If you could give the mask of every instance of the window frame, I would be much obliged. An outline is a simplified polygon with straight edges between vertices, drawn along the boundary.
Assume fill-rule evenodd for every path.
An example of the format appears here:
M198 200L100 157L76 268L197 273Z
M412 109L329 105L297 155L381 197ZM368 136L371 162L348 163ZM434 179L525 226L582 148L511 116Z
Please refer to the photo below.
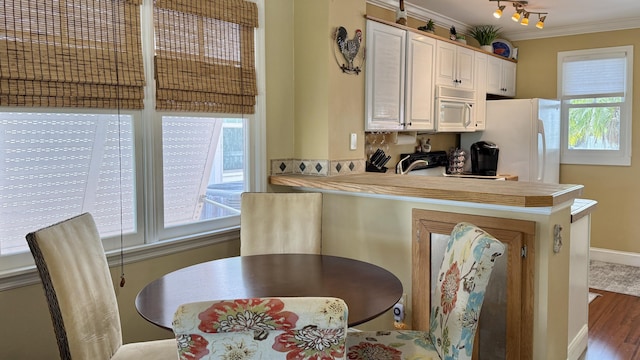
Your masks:
M561 149L560 160L561 164L595 165L626 166L631 166L632 136L633 70L633 45L557 52L557 93L561 103ZM569 110L574 107L567 105L569 100L584 98L603 98L613 94L597 94L574 96L563 96L563 65L567 59L575 58L596 57L604 59L614 57L623 51L626 65L624 100L620 105L620 150L596 149L589 150L581 149L570 149L568 144Z
M145 75L147 80L145 87L145 108L141 110L125 111L133 116L136 152L136 204L140 207L135 216L139 225L135 240L126 239L121 253L120 238L103 239L107 256L110 266L119 265L121 261L125 264L175 253L214 243L234 240L239 238L240 215L214 221L219 225L212 229L209 221L194 224L184 227L178 227L179 231L163 229L162 211L153 210L162 208L162 116L191 116L235 118L243 115L200 113L191 114L159 111L154 109L155 97L155 84L153 74L153 56L144 56ZM245 118L245 190L250 191L265 191L267 187L266 130L266 116L265 81L266 73L265 50L265 15L264 0L247 0L257 3L259 27L255 28L255 60L258 94L256 98L255 114L242 116ZM12 265L0 269L0 291L40 282L31 254L27 252L8 256L1 260L8 260ZM153 0L144 0L141 9L142 38L143 54L153 54ZM0 107L0 111L13 112L36 111L41 112L77 112L98 113L103 110L93 109L63 109L48 108L44 109Z

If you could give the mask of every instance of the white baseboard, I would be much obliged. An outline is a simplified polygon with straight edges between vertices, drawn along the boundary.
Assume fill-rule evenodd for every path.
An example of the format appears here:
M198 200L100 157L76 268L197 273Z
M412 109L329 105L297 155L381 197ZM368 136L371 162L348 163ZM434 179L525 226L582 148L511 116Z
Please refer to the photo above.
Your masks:
M635 266L640 267L640 253L626 252L606 249L591 247L590 250L590 259L593 260L625 265Z
M580 330L573 340L571 340L568 347L568 355L567 360L578 360L587 348L588 344L588 326L586 323Z

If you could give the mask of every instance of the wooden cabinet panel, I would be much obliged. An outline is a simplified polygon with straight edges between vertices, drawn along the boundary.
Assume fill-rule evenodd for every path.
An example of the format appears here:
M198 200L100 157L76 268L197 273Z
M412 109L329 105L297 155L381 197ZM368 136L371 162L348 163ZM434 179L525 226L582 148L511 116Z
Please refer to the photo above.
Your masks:
M435 255L444 238L445 242L454 227L459 222L470 222L488 232L506 245L507 250L503 256L497 260L486 294L479 322L479 329L474 347L474 359L487 360L506 359L510 360L531 359L533 335L533 281L535 222L475 215L469 215L417 209L413 209L412 219L414 240L412 244L412 319L413 329L428 330L431 305L431 279L439 268L442 260L441 255Z

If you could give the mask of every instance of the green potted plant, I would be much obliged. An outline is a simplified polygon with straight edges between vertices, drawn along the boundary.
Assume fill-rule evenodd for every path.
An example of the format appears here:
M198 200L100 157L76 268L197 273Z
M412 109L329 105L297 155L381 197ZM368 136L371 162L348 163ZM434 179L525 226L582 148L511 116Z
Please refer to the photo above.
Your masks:
M418 27L418 30L425 31L430 33L434 33L435 28L435 24L433 20L431 18L426 24L425 26Z
M493 25L478 25L473 28L469 31L469 35L478 41L482 49L489 52L493 52L492 45L493 41L499 37L501 28Z
M456 41L464 44L467 44L465 35L461 34L456 34Z

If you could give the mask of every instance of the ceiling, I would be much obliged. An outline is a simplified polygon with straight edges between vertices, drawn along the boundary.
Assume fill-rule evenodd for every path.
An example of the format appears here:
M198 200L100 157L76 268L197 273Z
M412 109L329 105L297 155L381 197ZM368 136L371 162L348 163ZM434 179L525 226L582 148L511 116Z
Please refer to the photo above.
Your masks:
M467 29L475 25L493 24L502 28L502 37L508 40L521 40L616 30L635 28L640 28L640 0L530 0L525 8L532 12L549 12L545 21L544 29L537 29L535 25L539 15L531 14L529 26L524 26L509 19L515 10L510 2L500 2L506 6L501 19L494 18L492 14L497 8L497 1L481 0L405 0L405 9L409 16L422 20L433 19L436 25L448 28L454 24L458 32L465 33ZM396 10L399 0L367 0L367 2L384 8Z

